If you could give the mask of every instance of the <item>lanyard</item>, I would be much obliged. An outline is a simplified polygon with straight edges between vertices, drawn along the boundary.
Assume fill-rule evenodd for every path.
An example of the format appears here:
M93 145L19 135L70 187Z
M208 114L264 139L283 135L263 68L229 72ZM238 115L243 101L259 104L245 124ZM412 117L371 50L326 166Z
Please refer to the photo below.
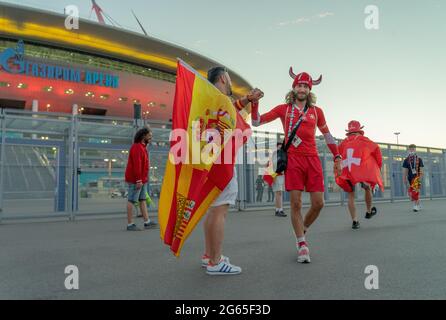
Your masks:
M417 155L416 154L412 156L409 156L409 164L411 171L413 175L418 175L419 167L419 159ZM412 164L412 159L413 161L413 167Z
M291 134L295 128L298 124L298 121L293 127L293 123L295 116L295 111L297 108L296 104L292 104L292 108L289 122L288 135L288 139L290 138ZM300 109L299 111L299 115L301 113Z

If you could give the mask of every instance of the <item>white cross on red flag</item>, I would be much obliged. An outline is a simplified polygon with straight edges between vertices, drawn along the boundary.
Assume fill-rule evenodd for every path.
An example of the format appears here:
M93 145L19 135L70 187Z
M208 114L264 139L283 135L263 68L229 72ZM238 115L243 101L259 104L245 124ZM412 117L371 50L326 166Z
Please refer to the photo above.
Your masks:
M361 182L371 185L372 187L379 186L382 191L384 191L384 187L381 175L382 155L379 146L366 137L362 136L350 136L339 145L339 150L343 158L341 165L342 169L342 173L340 176L336 176L336 182L341 188L347 192L353 192L353 186Z

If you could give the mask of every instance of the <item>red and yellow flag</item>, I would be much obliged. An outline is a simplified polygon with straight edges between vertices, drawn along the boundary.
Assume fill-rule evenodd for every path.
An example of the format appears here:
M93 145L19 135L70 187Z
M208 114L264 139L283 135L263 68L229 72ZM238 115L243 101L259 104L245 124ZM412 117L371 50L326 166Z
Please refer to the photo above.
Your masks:
M419 199L420 192L421 188L421 181L419 176L416 176L412 181L411 185L409 187L409 191L408 191L411 201L418 201Z
M160 197L159 212L159 221L161 237L165 244L170 246L172 252L178 257L186 240L214 201L229 183L233 176L235 161L235 156L238 150L246 141L251 132L249 127L237 111L229 97L223 94L196 71L179 59L177 70L176 90L173 109L173 124L170 150ZM243 138L239 141L234 134L228 135L227 132L244 132ZM213 149L212 147L217 140L221 148Z
M268 165L265 169L263 177L263 180L270 186L272 186L274 183L275 178L279 175L274 171L272 162L270 161L269 160Z

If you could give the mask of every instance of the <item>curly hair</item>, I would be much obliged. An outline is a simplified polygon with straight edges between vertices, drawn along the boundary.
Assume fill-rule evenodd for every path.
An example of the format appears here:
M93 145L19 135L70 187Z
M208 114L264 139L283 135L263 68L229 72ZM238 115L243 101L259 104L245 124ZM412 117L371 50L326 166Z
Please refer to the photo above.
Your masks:
M151 133L151 129L149 127L145 127L145 128L139 130L135 135L134 139L134 143L140 143L147 134Z
M285 98L285 102L288 104L292 104L296 102L297 100L297 92L294 90L292 90L288 92ZM317 100L316 95L312 92L310 92L310 93L307 100L307 105L308 107L312 107L315 106L316 100Z

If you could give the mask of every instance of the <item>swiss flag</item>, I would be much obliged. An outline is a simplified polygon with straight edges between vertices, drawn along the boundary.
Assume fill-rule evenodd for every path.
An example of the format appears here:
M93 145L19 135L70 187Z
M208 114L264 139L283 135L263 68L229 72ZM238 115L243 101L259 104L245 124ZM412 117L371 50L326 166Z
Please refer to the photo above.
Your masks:
M339 176L336 175L336 182L345 192L352 192L352 186L361 182L369 184L373 189L377 184L383 192L384 191L384 187L381 175L382 155L379 146L366 137L359 135L351 135L339 145L339 151L343 157L342 164L342 174Z

